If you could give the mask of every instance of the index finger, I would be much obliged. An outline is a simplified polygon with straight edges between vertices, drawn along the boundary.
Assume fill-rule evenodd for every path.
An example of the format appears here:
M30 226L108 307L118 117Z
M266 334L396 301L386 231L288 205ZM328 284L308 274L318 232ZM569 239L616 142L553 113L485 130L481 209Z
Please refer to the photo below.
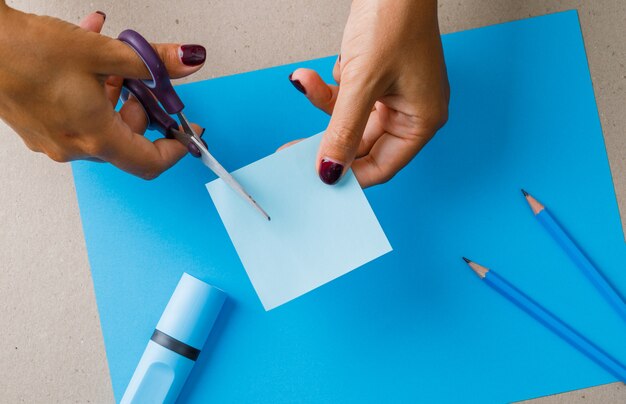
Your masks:
M105 131L103 135L107 140L103 145L97 157L114 165L122 170L144 179L149 180L154 179L175 164L186 155L187 149L183 144L174 139L161 138L153 142L140 134L136 133L122 120L120 115L116 113L114 121ZM200 129L196 125L193 129Z
M356 159L352 165L352 169L361 187L364 188L383 183L388 181L411 161L424 146L428 141L428 137L398 137L388 133L384 133L374 144L367 155Z

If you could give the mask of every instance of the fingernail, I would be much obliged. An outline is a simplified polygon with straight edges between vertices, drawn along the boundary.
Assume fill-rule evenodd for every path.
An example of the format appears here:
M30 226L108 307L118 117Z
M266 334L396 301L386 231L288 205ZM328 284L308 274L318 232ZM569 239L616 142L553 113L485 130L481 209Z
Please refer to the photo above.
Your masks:
M106 20L106 13L105 13L102 11L96 11L96 13L101 15L103 18L103 20Z
M339 54L338 57L338 61L340 64L341 60L341 54Z
M208 150L208 146L205 140L202 138L206 130L206 128L202 128L202 130L198 136L199 136L201 141Z
M299 80L293 80L292 77L293 73L289 75L289 79L291 83L297 90L306 95L306 91L305 89Z
M323 158L320 163L319 176L322 181L328 185L332 185L336 183L340 178L343 171L344 166L342 164L338 163L326 158Z
M203 46L199 45L182 45L180 48L179 53L182 63L188 66L196 66L200 65L204 63L206 58L206 50Z
M201 153L198 147L192 142L190 142L187 147L188 148L188 152L194 157L198 158L201 157Z

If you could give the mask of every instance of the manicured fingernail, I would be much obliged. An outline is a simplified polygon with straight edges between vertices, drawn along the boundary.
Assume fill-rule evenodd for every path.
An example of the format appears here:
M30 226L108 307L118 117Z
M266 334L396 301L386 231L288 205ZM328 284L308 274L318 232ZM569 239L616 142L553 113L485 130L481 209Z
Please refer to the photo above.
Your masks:
M296 80L292 79L292 75L294 74L290 74L289 77L289 79L291 83L297 90L306 95L306 90L303 86L299 80Z
M106 20L106 13L105 13L102 11L96 11L96 13L101 15L103 18L103 20Z
M194 143L190 142L187 147L188 148L188 152L193 156L197 158L201 157L201 153L198 147Z
M199 45L182 45L179 51L179 55L184 65L191 66L196 66L200 65L204 63L206 59L206 50L203 46Z
M344 166L341 164L326 158L323 158L320 163L319 176L321 180L325 183L329 185L335 184L340 178L342 174Z
M339 54L338 57L338 61L340 64L341 60L341 54Z

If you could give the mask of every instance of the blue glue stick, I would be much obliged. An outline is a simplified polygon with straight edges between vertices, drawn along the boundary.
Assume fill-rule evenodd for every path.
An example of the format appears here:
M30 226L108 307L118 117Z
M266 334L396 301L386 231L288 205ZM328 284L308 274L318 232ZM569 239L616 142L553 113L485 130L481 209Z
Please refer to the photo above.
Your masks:
M224 292L184 272L161 317L120 403L174 403L178 396L197 358L209 335L226 297Z

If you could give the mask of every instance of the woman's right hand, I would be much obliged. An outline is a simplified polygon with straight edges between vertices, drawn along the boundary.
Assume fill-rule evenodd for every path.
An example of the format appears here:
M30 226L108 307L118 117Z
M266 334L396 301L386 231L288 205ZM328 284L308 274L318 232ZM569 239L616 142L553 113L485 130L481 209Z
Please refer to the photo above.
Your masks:
M290 77L292 84L308 98L312 104L331 115L329 124L322 138L315 164L321 180L328 184L335 184L350 167L363 188L386 182L407 165L447 121L450 91L438 23L436 0L353 0L350 14L344 32L340 57L335 64L333 75L338 85L327 85L315 71L308 69L297 69Z
M120 93L123 78L149 79L150 75L141 60L130 47L119 41L99 34L106 18L103 13L92 13L81 22L80 27L54 18L26 14L10 8L0 0L0 118L13 128L31 150L44 153L54 160L61 162L82 159L110 162L121 169L145 179L153 179L173 165L186 154L187 149L175 139L159 139L152 142L143 136L147 123L141 104L131 98L118 113L114 109ZM198 45L153 44L173 79L187 76L200 69L205 60L205 49Z

